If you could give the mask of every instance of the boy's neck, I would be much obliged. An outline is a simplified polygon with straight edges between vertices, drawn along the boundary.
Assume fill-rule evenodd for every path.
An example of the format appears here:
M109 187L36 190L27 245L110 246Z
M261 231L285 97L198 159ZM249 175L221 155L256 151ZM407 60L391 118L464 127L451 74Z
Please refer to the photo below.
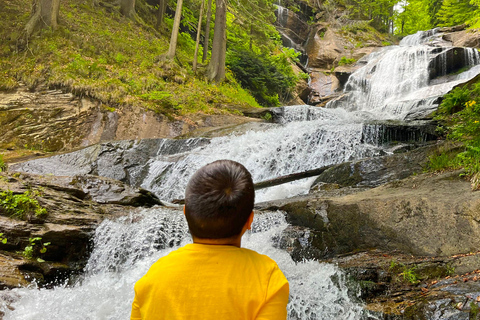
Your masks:
M241 246L241 236L232 237L230 238L212 239L198 238L192 235L193 241L193 242L198 244L213 245L229 245L234 246L240 248Z

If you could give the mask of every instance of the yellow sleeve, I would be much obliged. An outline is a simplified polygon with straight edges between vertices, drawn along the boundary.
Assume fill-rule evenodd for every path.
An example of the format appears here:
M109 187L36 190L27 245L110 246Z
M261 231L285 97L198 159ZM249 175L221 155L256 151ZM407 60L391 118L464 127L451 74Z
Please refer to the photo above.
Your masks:
M287 318L287 307L289 296L289 285L287 280L276 264L273 271L268 285L266 298L265 303L260 310L255 320L278 320Z
M132 308L131 313L130 320L141 320L142 318L141 319L140 307L137 299L137 295L135 291L135 296L132 304Z

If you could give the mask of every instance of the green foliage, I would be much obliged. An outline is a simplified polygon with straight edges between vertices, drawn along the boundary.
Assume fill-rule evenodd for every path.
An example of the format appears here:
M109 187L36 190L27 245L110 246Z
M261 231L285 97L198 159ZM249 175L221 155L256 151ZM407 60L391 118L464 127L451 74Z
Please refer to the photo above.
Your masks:
M0 233L0 243L5 244L7 243L7 238L3 236L5 235L2 233Z
M450 26L459 25L464 23L472 18L476 10L476 6L470 3L470 0L444 0L439 10L436 15L438 22L438 26Z
M342 56L338 63L339 66L348 65L354 64L356 61L356 59L354 58L347 58L344 56Z
M168 49L170 33L160 34L153 31L152 25L155 21L154 13L143 3L141 11L143 22L134 22L122 16L119 11L101 6L86 5L82 0L60 1L60 25L56 31L45 29L30 39L27 46L22 47L19 38L30 15L31 0L5 0L0 11L0 38L5 40L0 42L0 90L14 89L21 82L34 89L39 83L64 89L80 96L90 96L109 108L119 108L123 105L131 105L138 108L154 110L171 118L197 112L216 113L236 113L238 108L259 107L257 102L233 80L214 88L203 80L200 66L198 79L189 68L193 55L194 41L191 34L184 32L179 35L175 61L167 63L161 59ZM250 43L256 52L272 52L277 46L279 37L274 27L274 9L270 0L239 0L229 4L228 49L242 46L248 50ZM182 19L183 31L196 29L200 1L187 1L184 5ZM167 16L165 22L171 31L172 18Z
M429 13L429 8L430 0L411 0L407 1L402 1L398 4L402 7L400 10L396 12L394 20L395 30L395 34L400 35L406 35L416 33L417 31L430 29L433 27L431 19L431 15Z
M42 238L40 237L36 237L32 238L29 238L29 243L24 249L22 253L23 256L28 259L32 259L38 255L46 253L47 249L47 247L52 243L48 242L43 243L41 242ZM45 260L44 260L39 257L37 257L37 261L40 262L45 262Z
M397 3L399 1L393 0L382 0L378 1L370 0L346 0L346 6L350 14L350 18L356 20L366 20L371 21L372 26L378 30L385 33L389 32L391 22L393 18L394 11L393 8Z
M262 55L246 50L232 51L228 52L226 62L228 67L234 75L236 80L253 95L258 103L265 107L276 107L280 105L280 99L287 99L298 80L297 76L293 72L289 59L296 59L296 54L293 49L288 51L287 49L276 55Z
M472 301L471 303L470 301L469 319L476 320L478 320L480 317L480 307L476 301Z
M401 274L403 277L403 279L411 284L417 284L419 281L418 276L416 273L417 266L415 265L409 268L406 266L403 267L403 271Z
M0 192L0 211L2 211L9 216L13 218L26 219L33 215L37 217L44 217L47 213L46 209L41 206L38 202L35 197L39 196L39 193L36 191L31 191L27 190L25 193L19 194L15 194L10 190Z
M4 155L0 154L0 172L5 171L7 170L7 166L4 161L3 156Z
M450 264L447 264L446 269L446 274L447 276L451 276L454 275L455 271L455 267Z
M442 122L447 126L447 137L449 140L458 141L464 144L464 151L457 154L453 157L443 154L437 155L432 165L432 158L430 162L431 169L436 170L440 165L452 168L464 168L467 176L471 177L472 189L476 190L480 188L480 105L480 81L464 87L457 87L445 96L440 106L435 119Z
M456 87L452 91L445 95L439 108L436 114L450 115L459 111L463 108L464 104L469 100L470 96L470 91L468 88Z

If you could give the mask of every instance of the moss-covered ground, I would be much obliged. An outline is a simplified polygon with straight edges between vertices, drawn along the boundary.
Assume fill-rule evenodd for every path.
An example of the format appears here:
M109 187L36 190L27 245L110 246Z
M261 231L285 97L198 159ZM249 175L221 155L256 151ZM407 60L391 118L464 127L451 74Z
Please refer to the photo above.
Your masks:
M30 16L32 0L2 0L0 6L0 90L13 90L22 82L32 89L40 85L44 85L72 92L80 96L88 96L100 100L108 109L126 104L155 111L169 117L182 116L198 112L211 114L220 113L239 113L238 109L260 107L249 93L240 87L231 75L227 75L227 81L219 85L208 83L202 74L206 67L201 65L196 75L192 72L194 42L189 34L180 33L175 62L162 59L168 48L170 32L159 33L153 28L155 13L154 9L141 0L137 1L138 18L134 21L122 16L116 6L92 6L92 1L70 0L61 0L59 26L57 30L44 29L26 40L23 34L23 29Z

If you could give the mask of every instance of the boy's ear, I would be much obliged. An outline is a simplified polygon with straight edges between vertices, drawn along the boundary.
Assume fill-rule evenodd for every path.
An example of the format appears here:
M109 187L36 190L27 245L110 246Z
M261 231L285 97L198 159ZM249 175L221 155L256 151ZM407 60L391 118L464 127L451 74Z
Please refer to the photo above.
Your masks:
M251 230L251 226L253 221L254 216L254 212L252 211L247 221L247 230Z

